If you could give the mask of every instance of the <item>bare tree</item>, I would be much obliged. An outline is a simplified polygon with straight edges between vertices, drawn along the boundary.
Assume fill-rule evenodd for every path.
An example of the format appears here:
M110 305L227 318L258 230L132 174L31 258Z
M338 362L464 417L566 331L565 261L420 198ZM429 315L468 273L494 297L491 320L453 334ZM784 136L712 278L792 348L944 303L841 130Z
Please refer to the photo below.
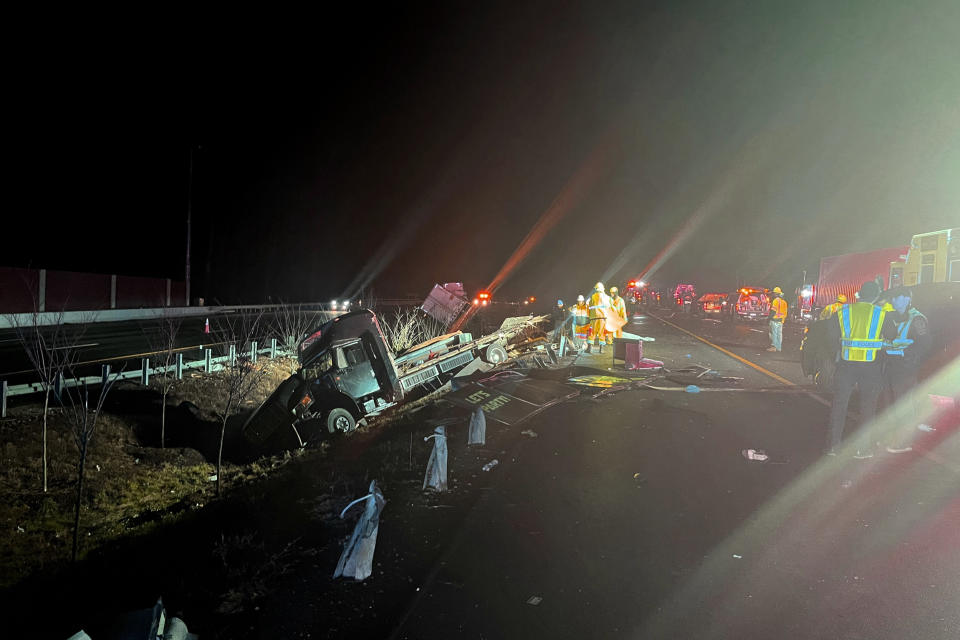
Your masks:
M263 379L266 374L265 370L252 361L250 353L237 355L234 362L228 360L219 374L225 385L219 416L221 420L221 425L217 458L216 480L216 492L220 495L222 484L222 458L224 441L228 419L237 412L244 401ZM262 310L255 314L229 314L216 318L214 332L219 343L225 346L229 353L231 344L244 349L259 337L263 316Z
M160 314L157 318L157 326L143 327L151 346L151 350L156 357L156 364L163 368L163 373L155 376L162 395L160 447L165 449L165 425L168 393L180 382L174 369L177 358L177 341L183 318Z
M393 317L381 317L381 325L389 345L395 353L402 353L411 347L443 334L445 330L444 326L438 321L417 309L395 310Z
M48 470L47 437L51 390L58 389L63 380L63 375L76 360L77 348L86 330L87 321L69 325L65 321L65 311L62 309L56 312L44 313L40 311L36 292L32 290L34 306L33 311L27 314L8 314L8 319L25 351L33 369L37 373L44 396L42 423L42 484L44 493L48 491Z
M299 304L286 304L281 301L281 305L274 313L273 320L270 324L270 335L275 338L289 350L294 350L297 344L316 323L316 313L305 309Z
M70 367L70 375L73 384L66 386L61 394L66 397L70 410L68 416L79 455L77 470L77 483L74 526L71 557L73 561L77 560L81 508L87 455L91 441L96 430L104 403L115 382L120 376L120 372L105 376L99 384L99 392L94 399L94 405L91 409L89 388L86 382Z

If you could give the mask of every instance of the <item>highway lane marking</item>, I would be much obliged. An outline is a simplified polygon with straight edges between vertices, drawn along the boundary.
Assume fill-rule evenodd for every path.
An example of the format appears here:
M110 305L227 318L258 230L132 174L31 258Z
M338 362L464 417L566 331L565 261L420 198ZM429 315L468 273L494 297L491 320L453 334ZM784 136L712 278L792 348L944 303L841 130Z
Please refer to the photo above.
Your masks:
M694 338L748 366L787 386L797 386L796 384L761 366L713 343L706 339L658 316L654 314L649 315L668 325ZM805 391L804 393L819 403L826 407L830 407L830 403L820 396L809 391Z

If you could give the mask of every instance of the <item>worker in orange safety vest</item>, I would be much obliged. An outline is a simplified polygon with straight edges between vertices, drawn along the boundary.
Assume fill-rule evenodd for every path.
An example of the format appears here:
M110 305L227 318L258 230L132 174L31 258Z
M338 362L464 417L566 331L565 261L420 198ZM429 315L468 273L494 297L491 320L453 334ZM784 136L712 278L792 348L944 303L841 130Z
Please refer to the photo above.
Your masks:
M625 304L623 298L619 296L618 288L614 286L610 290L610 306L613 311L621 320L623 324L627 324L627 318ZM622 325L613 332L613 337L618 338L623 338L623 332Z
M837 313L843 305L847 303L847 297L841 293L837 297L835 302L828 305L823 309L820 315L821 320L831 317Z
M579 350L588 341L591 327L589 317L590 313L589 308L583 295L579 295L576 303L570 310L574 318L574 329L575 345Z
M781 288L778 286L772 290L773 299L770 303L769 323L770 329L771 346L766 351L779 352L782 350L782 332L783 324L786 319L788 310L788 305L783 296Z
M597 282L593 293L588 303L591 323L591 339L592 345L598 347L598 352L602 353L603 343L612 344L612 336L606 331L606 317L608 313L613 313L610 309L610 298L605 292L605 288L602 282ZM591 354L591 346L589 343L587 352Z

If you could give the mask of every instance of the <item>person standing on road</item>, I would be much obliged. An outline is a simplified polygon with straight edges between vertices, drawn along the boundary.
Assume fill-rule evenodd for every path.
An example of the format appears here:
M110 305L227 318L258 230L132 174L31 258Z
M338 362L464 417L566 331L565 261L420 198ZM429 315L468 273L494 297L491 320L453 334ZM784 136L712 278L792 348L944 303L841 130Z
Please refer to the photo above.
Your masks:
M591 346L596 346L601 354L603 345L609 338L605 327L606 316L610 308L610 301L609 297L605 292L605 288L602 282L597 282L593 293L589 301L589 315L592 327L591 334L591 339L592 345L588 344L587 352L591 354Z
M870 434L864 431L873 418L882 384L882 373L879 359L885 341L893 340L897 334L897 327L886 308L875 304L880 294L880 287L875 281L864 282L857 296L860 302L843 305L837 314L837 322L829 322L828 327L831 344L839 348L839 357L833 381L833 398L830 415L827 455L834 455L841 441L850 397L855 387L859 388L861 429L858 439L861 443L854 457L860 459L873 457L872 446L866 446Z
M615 286L610 288L610 300L611 308L616 315L622 320L624 326L627 322L627 317L626 306L623 298L618 295L618 288ZM623 338L623 331L622 326L613 333L613 337L618 338Z
M822 320L829 318L836 314L843 305L847 303L847 297L841 293L837 297L835 302L828 305L821 311L820 318Z
M896 402L909 393L917 383L919 367L930 350L932 342L927 319L919 310L912 306L912 290L907 287L899 287L889 291L886 296L895 310L890 313L897 325L897 336L886 350L882 365L883 389L888 392L892 402ZM902 453L911 451L912 429L898 428L887 438L886 449L889 453ZM913 415L921 416L921 406L915 394L912 398Z
M773 289L773 299L770 304L769 321L771 345L767 350L773 352L781 352L782 348L782 332L783 324L786 319L788 310L788 304L783 298L781 288L778 286Z
M574 329L575 347L579 350L586 344L589 338L590 329L589 308L583 295L579 295L576 304L571 310L574 322Z
M561 336L563 336L568 317L568 313L565 307L562 299L558 299L557 304L552 313L552 317L554 329L552 340L555 343L559 343Z

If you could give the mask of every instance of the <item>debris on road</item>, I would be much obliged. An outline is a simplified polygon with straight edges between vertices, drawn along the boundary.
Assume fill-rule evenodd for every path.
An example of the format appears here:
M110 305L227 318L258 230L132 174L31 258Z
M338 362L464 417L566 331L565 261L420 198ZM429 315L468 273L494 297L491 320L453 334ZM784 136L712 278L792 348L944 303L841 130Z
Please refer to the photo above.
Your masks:
M525 602L528 604L533 606L537 606L538 605L542 602L543 598L539 596L532 596Z
M692 384L685 387L685 391L689 393L699 393L700 391L700 387Z
M535 438L538 437L538 434L532 430L528 429L528 430L521 431L521 435L525 435L531 438Z
M486 421L482 408L477 407L471 415L469 423L468 436L468 445L485 445Z
M598 388L604 388L609 389L619 385L629 385L633 380L621 377L600 375L583 375L574 377L568 379L568 382L577 385Z
M499 465L499 459L494 459L482 466L482 470L487 472Z
M360 582L370 576L372 572L373 557L375 549L380 515L385 504L385 499L375 480L371 480L368 494L348 504L340 514L341 520L352 506L362 502L366 502L364 511L359 519L349 540L342 553L333 577L352 577Z
M736 559L742 559L742 555L736 554L732 554L732 557Z
M768 456L765 451L761 450L749 449L743 449L741 452L744 457L749 460L756 461L764 461L768 460Z
M428 487L438 492L447 491L447 460L448 452L446 438L446 427L439 426L434 429L434 434L424 438L425 442L431 439L435 442L427 466L422 487L425 491Z

